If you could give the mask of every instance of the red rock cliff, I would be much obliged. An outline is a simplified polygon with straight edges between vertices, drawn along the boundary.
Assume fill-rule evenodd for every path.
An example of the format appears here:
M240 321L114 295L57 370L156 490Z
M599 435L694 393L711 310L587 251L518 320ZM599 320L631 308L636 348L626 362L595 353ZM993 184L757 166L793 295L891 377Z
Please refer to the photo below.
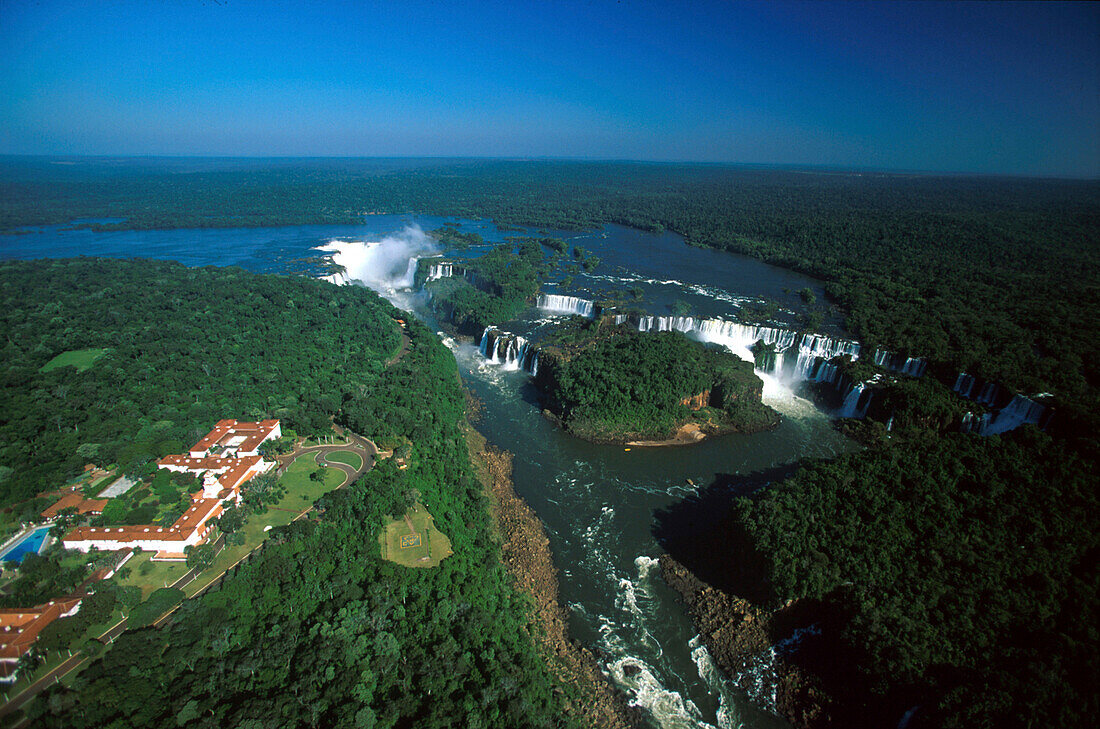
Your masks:
M694 410L698 410L709 405L710 399L710 390L708 389L695 396L683 398L680 403Z

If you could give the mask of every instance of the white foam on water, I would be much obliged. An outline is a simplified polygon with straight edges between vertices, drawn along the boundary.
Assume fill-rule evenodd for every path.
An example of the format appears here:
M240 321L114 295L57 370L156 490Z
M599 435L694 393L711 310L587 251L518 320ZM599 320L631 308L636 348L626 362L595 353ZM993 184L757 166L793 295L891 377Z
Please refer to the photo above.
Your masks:
M821 628L816 624L795 630L791 636L765 649L752 658L749 666L736 677L736 683L745 689L753 703L775 713L777 709L778 688L779 684L778 664L780 656L794 650L805 636L821 634Z
M737 711L732 688L729 682L724 678L705 645L702 643L701 636L697 635L688 643L692 659L696 666L699 675L711 692L719 696L719 707L717 712L716 721L719 729L739 729L743 727L743 723Z
M644 283L650 285L670 286L708 298L733 305L739 309L746 305L761 302L760 298L737 295L723 289L704 285L684 282L674 279L665 280L645 277L635 274L626 274L618 276L603 274L582 273L579 277L611 283L630 284Z
M411 311L419 299L412 294L418 259L439 254L438 246L417 226L413 225L377 240L368 241L333 239L314 249L328 254L332 261L343 268L347 278L365 285L388 299L396 306Z
M690 699L686 699L678 692L666 689L651 667L639 658L631 656L624 656L610 664L608 668L611 679L631 695L630 705L644 708L662 729L719 729L704 721L698 708Z

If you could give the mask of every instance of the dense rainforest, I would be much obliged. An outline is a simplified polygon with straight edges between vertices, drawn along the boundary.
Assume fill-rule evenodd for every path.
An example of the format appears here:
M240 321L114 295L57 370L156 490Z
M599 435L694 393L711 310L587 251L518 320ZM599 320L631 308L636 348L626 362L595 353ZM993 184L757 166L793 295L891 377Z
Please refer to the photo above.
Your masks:
M746 571L775 603L816 603L822 642L841 660L818 667L817 676L849 681L848 688L829 686L855 715L877 708L887 723L916 705L911 726L1001 726L1084 725L1098 712L1095 620L1098 577L1095 540L1100 340L1100 182L842 173L656 164L416 160L50 160L7 158L0 165L0 230L17 235L19 226L70 223L105 228L223 227L354 221L371 212L439 213L547 228L593 227L610 222L681 233L690 243L742 253L818 276L863 344L930 358L934 377L881 384L867 423L849 427L871 448L830 463L812 463L754 496L718 499L721 528L691 541L716 547L697 561L703 575ZM286 529L284 559L241 583L237 604L189 605L177 626L191 626L195 654L173 653L165 631L143 631L124 638L117 671L139 670L139 653L160 651L155 667L182 682L201 680L167 661L210 661L221 650L238 665L227 688L208 675L214 697L255 689L256 699L229 700L280 717L298 697L276 695L281 680L309 682L292 660L274 663L254 646L283 636L246 614L245 602L268 608L265 579L324 616L339 615L321 592L341 574L388 570L346 545L328 511L364 521L426 488L393 473L394 480L363 494L364 484L337 495L320 520ZM226 400L251 415L281 405L307 431L329 414L368 434L402 433L440 443L439 456L448 458L449 406L428 401L451 385L426 382L402 364L359 383L370 363L345 375L352 390L333 389L335 403L288 388L302 403ZM990 439L952 433L964 409L976 409L942 387L959 369L1029 394L1054 392L1057 412L1045 436L1030 428ZM64 346L46 346L16 370L20 377L81 377L114 366L124 345L79 337ZM104 670L78 689L104 722L138 723L119 708L163 719L157 708L125 704L124 688ZM10 437L71 460L60 472L83 463L57 443L79 446L64 422L39 423ZM369 649L367 666L386 673L372 697L400 694L395 666L383 646ZM95 347L108 350L81 373L67 367L38 372L56 354ZM293 656L321 650L291 614ZM495 698L521 713L541 696L537 680L530 694ZM185 718L229 709L167 700ZM75 390L65 381L34 390L63 404ZM36 320L60 337L71 324L52 311ZM324 687L310 686L306 702L336 713ZM140 673L139 688L155 701L164 695L152 673ZM158 433L150 426L135 463L158 452ZM97 435L103 453L124 461L125 447ZM233 626L211 637L195 626L217 623L224 614ZM369 640L329 618L330 635ZM360 704L367 726L380 708L371 698ZM487 677L476 654L460 667ZM146 302L124 299L113 318ZM8 472L7 498L22 492ZM72 697L58 697L48 705L60 712ZM244 726L256 713L224 717ZM22 345L13 333L6 346L16 353ZM402 706L403 718L429 710ZM406 390L386 384L404 375ZM418 338L417 351L439 350ZM384 633L405 638L387 622ZM299 561L312 577L296 576ZM359 497L363 506L336 505ZM381 352L397 340L379 339Z
M641 333L628 326L616 326L596 321L574 322L559 329L541 348L536 383L548 408L558 417L570 434L601 442L623 442L641 438L660 439L671 437L681 426L692 423L706 433L753 432L776 426L780 416L761 402L762 383L751 365L723 349L708 347L677 332Z
M445 160L258 160L56 159L8 157L0 166L0 231L27 225L64 224L79 218L120 220L86 224L126 228L224 227L354 222L368 212L437 213L554 228L596 227L607 222L681 233L689 243L742 253L823 278L830 296L845 309L850 330L867 344L936 360L1026 393L1051 391L1065 399L1095 399L1100 341L1100 182L933 176L670 164Z
M487 326L515 318L525 307L538 289L540 278L547 270L542 247L536 242L524 240L515 245L503 244L478 257L461 261L466 275L439 279L429 282L426 287L432 296L430 304L435 311L448 319L460 332L479 335ZM425 258L417 275L423 280L423 266L434 260Z
M671 551L706 550L707 555L681 555L689 564L701 559L725 576L714 580L725 588L779 608L792 600L820 604L811 610L822 636L809 640L802 660L819 661L814 670L839 704L832 708L834 727L858 717L883 726L915 705L911 726L949 727L1085 726L1100 710L1100 674L1095 617L1100 606L1099 538L1095 530L1097 463L1029 426L1003 436L944 435L915 427L892 443L828 461L805 464L796 474L752 495L727 499L724 515Z
M0 434L0 505L23 499L61 484L88 463L117 464L127 473L148 469L158 457L179 452L204 435L215 421L225 417L282 419L286 427L306 435L326 431L347 394L361 390L379 376L384 361L400 349L399 329L389 312L373 304L374 296L358 287L333 287L305 278L256 277L234 268L190 269L176 263L91 259L0 263L0 331L4 331ZM87 369L65 366L42 369L57 355L87 349L104 350Z
M383 460L357 483L321 498L312 517L275 529L262 549L217 588L184 603L165 627L128 630L70 684L53 687L28 707L32 727L225 727L562 726L573 722L562 709L574 687L555 685L533 645L527 603L509 586L494 539L481 484L473 476L463 432L464 402L453 357L429 329L410 321L408 352L388 368L383 364L398 346L397 310L366 289L224 269L190 269L170 263L91 260L6 264L2 270L8 307L21 306L46 333L11 328L23 319L7 320L8 348L14 355L29 347L5 385L6 407L21 407L18 433L35 455L33 463L12 459L13 473L46 475L32 467L54 455L68 465L67 448L96 442L107 455L123 457L127 442L142 443L142 458L155 456L162 440L185 439L218 416L283 417L303 428L334 421L384 442L405 439L412 445L407 470ZM431 510L455 552L435 569L408 569L380 559L377 535L384 519L401 514L415 498ZM112 349L90 368L42 386L34 369L64 348L98 344ZM72 420L78 402L94 412L86 419ZM55 405L66 417L52 419ZM109 417L116 408L129 417Z

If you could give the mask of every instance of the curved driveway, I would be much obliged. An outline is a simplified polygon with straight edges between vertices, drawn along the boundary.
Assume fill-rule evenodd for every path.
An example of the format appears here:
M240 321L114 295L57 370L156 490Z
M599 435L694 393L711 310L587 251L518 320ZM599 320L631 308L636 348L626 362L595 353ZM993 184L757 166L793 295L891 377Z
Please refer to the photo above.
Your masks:
M344 434L349 443L340 445L320 445L302 448L297 446L290 454L276 458L281 470L300 456L313 453L316 461L321 465L338 469L345 474L345 480L338 488L343 488L352 483L373 467L378 450L374 442L345 430ZM59 681L61 677L84 664L88 659L81 654L77 653L0 706L0 718L24 705L47 687ZM357 453L362 457L362 465L358 470L347 464L327 460L327 455L337 451L349 451ZM124 618L99 637L111 641L127 628ZM205 586L196 595L215 584L219 583L226 573L245 560L264 545L262 541L256 548ZM181 589L199 576L199 571L192 569L174 583L172 587ZM176 608L156 621L155 626L159 627ZM313 510L311 505L298 518ZM216 548L225 541L220 535ZM25 719L16 725L24 724Z
M337 488L342 488L352 483L373 467L378 450L376 446L372 441L352 433L344 431L349 443L339 445L319 445L307 447L296 447L291 453L278 457L280 468L285 468L300 456L314 453L314 459L318 464L328 467L337 468L345 474L345 481ZM356 469L349 465L329 460L328 455L338 451L351 451L360 455L363 462L360 468Z

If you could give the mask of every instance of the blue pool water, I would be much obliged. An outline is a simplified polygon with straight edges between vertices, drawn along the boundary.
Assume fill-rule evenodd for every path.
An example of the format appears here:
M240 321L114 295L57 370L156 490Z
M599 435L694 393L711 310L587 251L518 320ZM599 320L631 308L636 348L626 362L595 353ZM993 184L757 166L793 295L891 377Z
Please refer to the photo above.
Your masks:
M0 555L0 562L14 561L21 562L25 558L26 554L33 552L37 553L45 539L49 531L50 527L40 527L29 534L22 540L11 547Z

